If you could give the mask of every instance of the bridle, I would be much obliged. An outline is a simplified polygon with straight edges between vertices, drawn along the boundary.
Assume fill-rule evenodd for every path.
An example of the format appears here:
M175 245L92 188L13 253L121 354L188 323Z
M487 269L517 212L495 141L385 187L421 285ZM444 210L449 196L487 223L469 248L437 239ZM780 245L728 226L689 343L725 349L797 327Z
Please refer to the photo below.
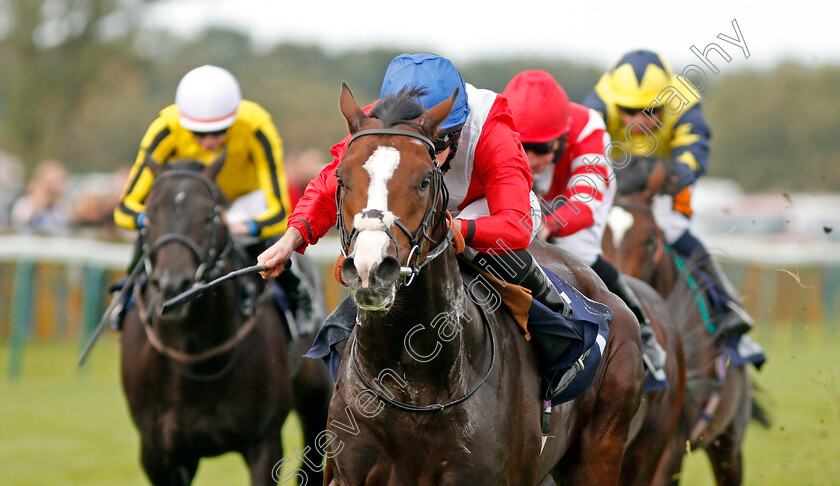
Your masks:
M192 281L194 286L214 279L224 273L226 260L233 250L233 239L223 222L222 211L224 199L218 187L203 173L191 170L172 169L157 177L152 189L165 180L184 177L199 180L210 193L215 204L211 216L212 227L207 251L203 252L195 241L188 236L178 233L167 233L150 244L147 241L148 227L144 227L141 231L143 251L141 258L147 275L151 276L154 269L151 256L163 246L175 242L187 247L199 263ZM143 323L148 341L161 354L174 361L185 365L196 364L237 349L237 345L250 333L256 322L256 314L250 306L245 312L246 321L241 325L233 337L221 344L197 353L186 353L165 345L151 325L148 312L144 305L140 285L135 285L134 294L137 302L140 319ZM229 371L234 359L230 359L228 363L218 372L208 376L198 376L184 369L178 370L190 378L202 381L209 381L220 377ZM226 241L220 252L219 248L219 235L226 235Z
M401 267L402 285L408 287L423 267L440 255L452 244L453 230L449 225L444 237L436 241L431 236L441 225L447 223L446 217L449 194L443 179L443 172L435 162L434 144L426 137L416 132L397 129L372 129L360 131L353 135L348 143L348 148L353 141L362 136L371 135L398 135L407 136L420 140L427 146L429 154L434 166L432 182L434 192L428 203L422 220L417 230L413 232L397 219L393 222L408 236L411 247L405 266ZM491 347L490 362L481 380L468 392L459 398L444 404L416 405L395 400L378 391L366 378L359 367L356 356L357 339L353 339L349 358L355 373L366 388L382 401L401 410L413 412L437 412L464 402L473 396L489 377L494 366L496 346L492 327L484 313L480 312L485 327L488 333ZM336 191L338 214L337 226L340 234L342 255L346 257L349 249L360 232L355 228L346 232L342 210L343 194L340 184ZM365 217L382 220L381 227L395 244L398 260L400 247L393 233L384 223L382 211L368 210L362 213Z
M401 266L400 273L402 278L401 285L409 286L421 268L440 255L452 243L453 230L448 227L444 237L439 240L434 240L431 235L438 231L441 226L446 224L445 212L449 201L449 193L444 182L442 169L435 164L435 152L434 145L430 139L419 133L409 130L383 128L363 130L355 133L348 142L347 148L359 137L371 135L396 135L412 137L423 142L426 146L434 166L432 174L433 195L429 200L422 220L416 231L412 232L397 218L394 223L408 238L410 247L405 266ZM337 226L340 237L342 255L346 257L359 233L355 227L348 232L346 228L342 208L344 192L340 183L336 188L337 218ZM383 221L384 214L377 209L364 210L362 215L371 219L377 219L382 223L381 228L395 245L397 253L396 259L400 261L400 247L394 234Z
M198 264L193 280L194 284L204 283L221 275L226 258L233 249L233 241L229 234L222 251L218 251L220 229L224 227L222 212L224 198L217 186L210 181L204 174L190 170L174 169L166 172L157 177L153 185L152 190L164 180L176 178L190 178L200 181L209 191L215 203L211 219L212 227L206 253L202 252L198 244L192 239L180 233L169 233L162 236L150 244L147 242L148 228L144 227L141 231L141 236L143 243L143 262L147 275L151 276L153 271L153 263L150 258L155 252L165 245L174 242L179 243L188 248L195 257Z

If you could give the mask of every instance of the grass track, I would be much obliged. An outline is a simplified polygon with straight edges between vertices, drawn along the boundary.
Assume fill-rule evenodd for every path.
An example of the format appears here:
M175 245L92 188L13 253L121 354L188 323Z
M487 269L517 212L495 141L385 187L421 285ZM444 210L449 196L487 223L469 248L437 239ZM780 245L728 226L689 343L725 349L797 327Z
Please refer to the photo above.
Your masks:
M68 342L29 343L25 349L22 375L14 382L7 377L8 343L0 344L0 484L14 486L69 485L102 486L147 484L139 465L137 435L129 416L119 383L118 345L113 335L102 339L92 354L88 368L80 372L74 368L78 345ZM756 336L769 353L770 361L756 379L766 390L774 420L773 428L767 431L753 425L748 432L745 456L747 486L808 486L840 485L840 355L835 332L790 326L777 326L772 335L766 328ZM198 486L248 485L248 474L239 456L231 454L203 461L194 484ZM714 485L704 453L696 452L686 460L681 484L688 486ZM301 441L297 421L288 420L283 431L287 455Z

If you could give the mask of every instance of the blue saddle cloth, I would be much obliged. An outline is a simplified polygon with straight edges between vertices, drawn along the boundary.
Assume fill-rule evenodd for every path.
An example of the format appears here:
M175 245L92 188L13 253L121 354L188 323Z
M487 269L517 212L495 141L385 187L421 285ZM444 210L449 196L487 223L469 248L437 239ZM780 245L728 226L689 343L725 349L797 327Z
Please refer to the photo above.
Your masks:
M752 364L759 371L767 359L767 358L762 348L756 342L746 335L726 336L722 344L721 354L725 357L728 364L735 366L746 366Z
M555 334L562 329L570 329L577 334L578 339L574 339L560 359L548 371L554 372L569 369L582 358L583 369L574 377L566 389L551 402L552 406L575 399L587 391L593 382L602 357L609 333L609 328L614 316L612 310L607 306L588 298L557 275L543 267L546 274L559 292L569 298L572 309L572 317L565 317L555 313L536 300L532 304L529 314L528 326L530 331Z
M568 296L571 305L573 317L565 317L552 311L534 299L529 310L528 328L532 331L564 337L570 341L570 345L561 356L545 373L567 370L573 366L580 360L584 366L559 397L552 402L556 404L574 399L586 392L594 380L606 343L613 314L609 307L589 299L554 273L546 269L546 273L559 292ZM304 356L313 359L324 359L334 379L336 378L341 360L341 355L335 346L349 338L356 323L356 307L352 297L348 297L333 311L321 327L311 348ZM468 280L473 276L465 274Z

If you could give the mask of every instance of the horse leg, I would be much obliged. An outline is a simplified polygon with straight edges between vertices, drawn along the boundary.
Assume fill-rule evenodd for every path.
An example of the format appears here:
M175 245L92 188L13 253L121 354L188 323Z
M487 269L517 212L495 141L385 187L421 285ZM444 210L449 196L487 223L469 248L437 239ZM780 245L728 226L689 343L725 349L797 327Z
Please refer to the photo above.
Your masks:
M680 475L683 459L685 452L687 438L686 434L675 432L671 436L661 457L653 479L650 483L653 486L677 486L680 481Z
M316 455L323 451L323 446L316 443L316 438L326 429L328 416L329 403L332 395L333 383L328 371L322 362L304 358L300 371L293 379L294 398L293 405L300 419L303 431L304 445L309 448L309 456L320 465L322 457ZM323 481L323 471L310 467L306 471L312 484L320 485Z
M187 460L181 459L180 464L173 464L162 453L151 446L144 443L141 447L141 462L145 472L149 479L150 483L156 486L189 486L192 482L198 467L198 458L191 458Z
M295 474L288 474L281 478L281 468L283 464L291 460L283 457L282 437L279 431L275 434L271 434L261 442L243 451L242 454L250 470L252 486L271 486L276 485L278 481L285 482ZM299 484L304 484L303 480Z
M714 472L716 481L718 486L740 486L742 483L742 460L740 448L740 442L731 430L727 429L724 433L719 436L716 440L705 449L708 456Z

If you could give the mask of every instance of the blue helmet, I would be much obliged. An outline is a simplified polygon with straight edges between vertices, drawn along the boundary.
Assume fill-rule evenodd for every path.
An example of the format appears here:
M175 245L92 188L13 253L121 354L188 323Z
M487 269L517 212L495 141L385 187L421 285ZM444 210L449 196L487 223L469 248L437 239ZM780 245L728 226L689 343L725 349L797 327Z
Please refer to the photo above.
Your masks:
M436 55L424 53L420 54L401 54L391 61L385 74L380 94L380 100L391 94L395 94L406 88L426 88L429 93L418 98L425 109L429 109L450 97L457 87L459 91L449 115L440 125L439 129L444 130L464 124L470 111L468 104L465 83L462 77L450 60Z

